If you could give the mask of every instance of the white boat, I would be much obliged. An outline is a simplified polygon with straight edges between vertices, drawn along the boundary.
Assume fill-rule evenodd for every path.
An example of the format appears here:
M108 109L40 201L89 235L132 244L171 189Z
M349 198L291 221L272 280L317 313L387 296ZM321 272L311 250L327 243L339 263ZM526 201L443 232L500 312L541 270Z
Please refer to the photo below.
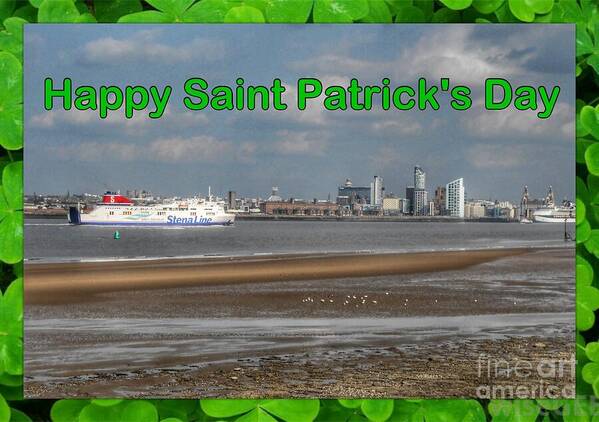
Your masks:
M534 210L533 217L534 222L549 223L575 223L576 211L575 205L569 202L565 202L560 206L541 208Z
M166 204L146 205L136 205L128 198L115 192L106 192L103 196L102 202L95 205L92 210L88 212L81 210L79 206L69 208L68 219L69 223L77 225L109 225L119 226L123 225L158 226L201 226L230 225L234 223L235 215L226 212L223 201L214 200L210 194L207 198L193 198L185 200L175 201Z

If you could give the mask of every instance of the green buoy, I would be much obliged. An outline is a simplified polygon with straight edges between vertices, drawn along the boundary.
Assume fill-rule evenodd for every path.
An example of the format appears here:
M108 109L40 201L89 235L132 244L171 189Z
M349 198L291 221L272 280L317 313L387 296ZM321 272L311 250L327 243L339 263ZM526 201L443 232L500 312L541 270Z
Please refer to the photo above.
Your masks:
M114 239L116 240L120 239L120 233L118 230L114 232Z

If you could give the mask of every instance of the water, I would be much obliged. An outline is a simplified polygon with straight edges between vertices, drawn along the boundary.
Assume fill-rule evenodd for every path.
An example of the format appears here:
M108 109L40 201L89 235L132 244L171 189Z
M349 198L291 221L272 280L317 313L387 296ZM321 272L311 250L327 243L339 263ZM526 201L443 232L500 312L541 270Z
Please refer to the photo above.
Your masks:
M189 256L236 255L246 255L278 253L331 252L353 252L357 251L388 252L534 246L564 246L564 224L464 223L394 222L338 222L304 221L238 221L231 227L174 228L162 227L119 227L120 239L114 240L114 228L99 226L70 226L64 220L52 219L28 219L25 223L25 253L28 260L58 261L87 259L181 257ZM567 226L570 233L574 233L574 224Z

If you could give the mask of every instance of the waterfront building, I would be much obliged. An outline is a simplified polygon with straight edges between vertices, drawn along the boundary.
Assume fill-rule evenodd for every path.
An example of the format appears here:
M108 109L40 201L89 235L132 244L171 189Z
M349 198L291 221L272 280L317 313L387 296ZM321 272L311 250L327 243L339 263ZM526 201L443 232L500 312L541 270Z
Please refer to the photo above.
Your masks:
M414 187L415 189L426 190L426 174L423 169L419 166L415 166L414 171Z
M464 190L463 177L450 182L446 186L446 200L445 207L449 216L455 217L464 218Z
M362 204L369 204L371 197L371 188L363 186L353 186L352 181L348 178L343 186L338 187L337 204L345 206L345 205Z
M435 191L434 201L435 207L435 213L439 215L445 215L446 212L445 207L446 188L442 186L438 186Z
M414 214L414 186L407 186L406 189L406 199L408 202L408 210L407 214Z
M385 197L382 202L382 208L384 213L387 214L396 214L401 213L401 199L396 197Z
M237 205L236 192L234 191L228 191L228 195L227 199L228 209L237 209Z
M418 216L424 216L429 215L428 200L428 191L421 189L414 189L413 194L413 215Z
M383 178L375 175L372 183L371 181L370 192L370 205L374 207L379 207L382 205L383 195Z

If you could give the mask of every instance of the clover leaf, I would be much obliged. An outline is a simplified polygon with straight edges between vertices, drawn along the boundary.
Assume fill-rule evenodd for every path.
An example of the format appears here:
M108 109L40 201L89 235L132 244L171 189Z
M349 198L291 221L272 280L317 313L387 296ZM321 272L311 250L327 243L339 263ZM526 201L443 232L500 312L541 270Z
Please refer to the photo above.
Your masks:
M76 22L81 13L80 12L75 4L72 0L44 0L39 4L38 15L38 22L57 23L72 23Z
M126 401L120 416L122 421L133 422L158 422L158 413L156 408L151 402L140 400Z
M22 340L23 302L23 284L22 279L14 280L0 298L0 373L5 373L9 375L22 375L23 371Z
M89 400L57 400L53 405L51 409L50 415L53 422L70 422L78 420L81 412L90 402Z
M426 20L424 13L420 8L411 5L407 5L398 9L395 19L395 23L418 23L425 22Z
M206 22L208 23L223 22L226 15L233 7L242 5L240 0L206 0L200 1L194 4L194 0L150 0L147 2L157 10L148 10L127 14L119 18L117 22L124 23L135 23L139 22L158 23L181 22Z
M235 420L238 422L247 422L254 421L266 422L277 421L276 417L286 422L309 422L314 420L318 414L320 405L318 400L304 400L300 399L290 400L233 400L205 399L200 401L201 409L209 416L219 418L226 418L241 415Z
M139 12L143 9L140 0L113 0L111 1L97 1L94 3L95 9L95 16L98 22L115 22L122 16Z
M319 23L349 23L363 18L367 16L369 11L369 8L367 0L315 0L314 5L313 14L314 22Z
M472 5L474 9L483 14L489 14L494 12L503 4L505 0L473 0Z
M512 401L504 400L491 400L488 406L488 411L493 417L493 422L506 422L510 421L529 422L535 422L540 412L540 406L532 400L516 400Z
M14 9L16 4L16 0L5 0L1 2L0 3L0 20L3 20L12 15Z
M599 310L599 290L591 286L580 286L577 290L576 313L576 323L578 331L585 331L591 328L595 321L594 311Z
M480 403L475 400L396 400L394 410L387 422L398 422L407 420L432 422L437 421L462 421L481 422L486 420L484 411Z
M472 0L440 0L441 2L442 3L450 9L455 10L462 10L467 8L472 4Z
M534 22L536 14L545 14L551 11L554 5L554 0L508 0L509 7L514 16L520 20L526 22Z
M18 59L12 54L5 52L0 52L0 145L9 150L16 150L22 148L22 66Z
M5 167L2 173L2 186L0 186L0 260L9 263L17 263L22 259L23 225L23 220L22 203L23 199L22 172L22 162L16 162L10 164Z
M10 413L11 415L10 409L6 401L2 395L0 395L0 421L8 421L10 418Z
M313 0L266 0L265 15L268 22L277 23L305 23L308 19L313 7Z
M391 23L393 20L391 13L388 6L384 1L374 0L368 0L369 10L368 15L361 19L360 22L375 23Z
M224 18L224 23L264 23L265 21L264 17L262 13L259 9L253 7L247 6L239 6L230 9L227 13Z
M576 255L576 283L577 287L589 286L593 283L594 273L593 268L589 262L586 259L579 255Z
M384 422L390 417L393 412L394 406L393 400L382 399L378 400L364 400L361 404L361 408L362 412L370 421L377 422Z
M8 52L12 54L22 62L23 42L22 32L23 30L23 24L28 22L26 20L18 17L12 17L5 19L3 22L5 29L0 32L0 50Z

